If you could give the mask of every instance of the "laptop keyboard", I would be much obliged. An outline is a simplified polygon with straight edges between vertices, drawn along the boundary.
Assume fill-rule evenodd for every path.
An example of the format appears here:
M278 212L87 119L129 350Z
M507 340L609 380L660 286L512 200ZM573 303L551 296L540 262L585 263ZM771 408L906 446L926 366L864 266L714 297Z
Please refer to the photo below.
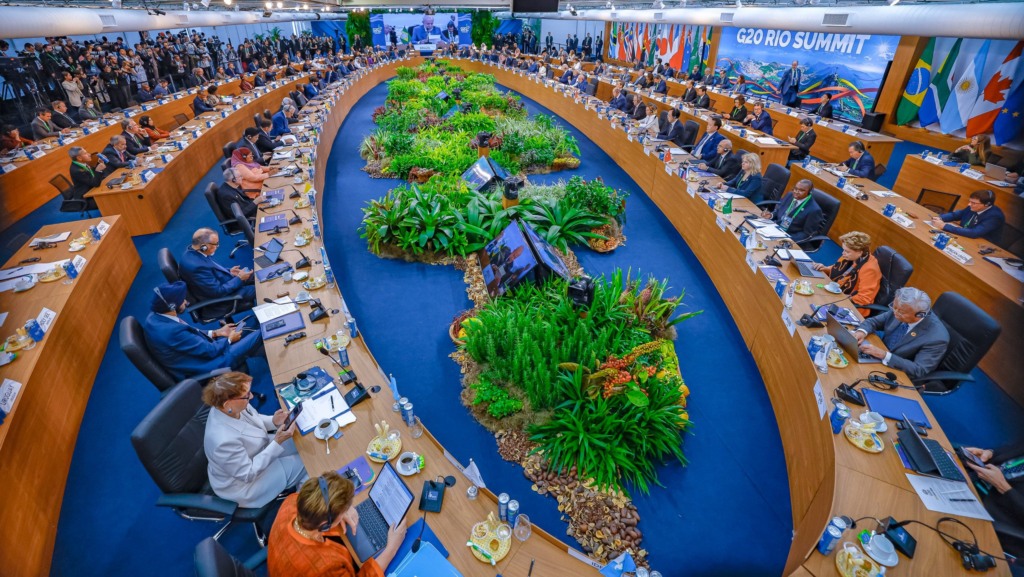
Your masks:
M370 500L366 500L356 507L360 518L360 530L366 531L366 535L377 550L386 544L389 527L386 521L380 513L376 506Z
M274 261L263 255L259 255L254 258L254 263L262 268L265 268L273 265Z
M959 481L966 481L959 469L942 446L937 441L930 439L922 439L925 445L932 456L938 468L940 476L947 479Z

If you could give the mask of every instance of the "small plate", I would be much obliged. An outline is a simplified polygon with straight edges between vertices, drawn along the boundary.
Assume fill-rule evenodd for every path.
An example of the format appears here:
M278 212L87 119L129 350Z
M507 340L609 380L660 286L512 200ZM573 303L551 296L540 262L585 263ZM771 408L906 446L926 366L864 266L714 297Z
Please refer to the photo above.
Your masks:
M846 368L849 364L849 362L842 353L838 353L834 355L830 354L827 362L829 367L838 368Z
M72 242L69 246L69 252L79 252L86 249L86 245L75 242Z
M883 440L873 431L866 431L855 425L847 424L844 428L845 436L850 443L862 450L871 453L879 453L883 451L885 447Z
M308 241L305 237L299 236L294 240L294 245L297 247L301 247L305 246L309 244L309 239Z
M308 279L308 273L303 271L304 272L299 272L293 273L292 277L293 281L299 282Z
M842 289L837 285L832 285L830 284L823 287L827 292L834 294L842 294Z
M330 437L334 436L340 428L336 420L332 419L322 419L314 430L315 437L321 440L325 440Z
M310 291L315 290L322 288L326 285L326 280L322 277L315 277L302 283L303 288Z
M4 350L8 352L15 352L25 348L32 340L21 342L16 335L10 335L6 340L4 346Z
M814 294L816 294L815 293L814 289L809 287L805 290L798 288L794 290L795 293L804 296L810 296Z
M408 451L400 455L395 468L402 476L411 476L419 473L421 471L418 467L419 456L412 452ZM408 465L405 462L407 458L411 459Z
M38 281L44 283L53 282L61 279L66 277L66 273L62 267L57 267L56 269L52 269L38 276Z

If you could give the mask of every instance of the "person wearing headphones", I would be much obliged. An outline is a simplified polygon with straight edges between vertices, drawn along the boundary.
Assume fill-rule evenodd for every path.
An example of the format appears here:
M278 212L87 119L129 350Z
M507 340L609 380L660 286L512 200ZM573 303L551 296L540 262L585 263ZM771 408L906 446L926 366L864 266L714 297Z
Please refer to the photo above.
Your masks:
M351 553L341 540L347 526L355 533L359 523L359 517L353 505L354 488L353 483L334 471L328 471L321 476L306 480L297 493L287 497L282 503L270 532L267 551L267 567L270 577L318 577L325 575L344 577L384 577L384 568L390 564L404 539L406 528L403 524L390 528L386 546L376 558L370 558L357 570Z
M911 379L919 379L934 371L945 354L950 340L949 333L941 321L930 313L932 301L924 291L909 286L897 290L889 311L868 319L857 328L854 334L860 344L860 352L882 360L883 365L905 372ZM885 331L882 340L888 351L865 341L867 336L878 331Z
M863 142L858 140L850 143L848 147L850 158L839 165L847 168L846 172L847 176L868 178L873 180L875 177L875 161L872 155L867 152Z
M1003 226L1005 222L1005 215L1001 209L995 205L995 195L992 190L984 189L971 193L966 208L940 215L934 219L925 222L931 226L953 234L969 238L983 238L992 243L998 243L1001 237ZM959 226L949 223L959 221Z
M229 367L235 369L244 368L248 357L264 354L262 335L257 329L243 336L244 328L229 324L215 330L201 330L191 326L179 316L188 307L186 282L182 281L155 287L150 311L144 322L145 336L147 347L155 360L178 380L208 373L216 369Z
M229 270L212 258L219 246L219 233L209 228L201 228L196 230L192 238L192 244L186 249L179 262L179 273L193 296L201 301L237 296L242 298L235 307L230 301L210 308L217 310L206 310L209 314L217 315L226 314L232 310L240 311L251 308L256 304L256 295L253 272L236 265Z
M309 477L292 439L297 426L295 422L283 428L289 412L281 408L271 416L260 414L249 402L254 396L251 390L253 377L241 372L228 372L215 377L203 388L202 401L210 407L204 435L204 448L208 461L208 476L211 488L217 496L237 503L242 508L260 508L270 502L283 491L296 487Z
M873 303L881 285L882 275L877 259L871 254L871 238L868 234L857 231L851 231L839 237L842 250L842 254L835 264L828 266L818 263L812 263L813 268L828 275L831 280L837 283L844 294L854 294L850 302L861 306ZM858 308L859 313L866 317L871 313L868 309Z

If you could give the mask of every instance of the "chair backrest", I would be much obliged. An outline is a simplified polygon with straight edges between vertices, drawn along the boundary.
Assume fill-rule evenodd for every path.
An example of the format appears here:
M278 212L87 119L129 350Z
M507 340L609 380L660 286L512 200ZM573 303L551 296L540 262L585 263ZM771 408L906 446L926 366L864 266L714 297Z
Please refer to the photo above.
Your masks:
M184 113L178 113L173 116L173 118L179 127L187 123L189 120L188 116Z
M198 544L195 551L194 563L197 577L255 577L255 573L234 557L212 537L208 537Z
M691 146L695 144L700 127L696 121L688 120L684 124L684 131L683 144L686 146Z
M971 372L996 340L1001 332L1001 327L998 322L979 307L958 293L947 292L940 295L934 304L932 311L942 321L950 335L949 346L937 369L938 371Z
M131 442L140 461L162 493L166 494L185 493L201 493L208 477L208 462L204 448L204 438L209 409L202 401L202 387L198 381L186 379L169 390L131 433Z
M1000 238L997 244L1002 248L1014 253L1012 247L1019 244L1024 237L1024 232L1017 228L1007 223L1004 223Z
M58 174L49 180L49 184L58 190L61 196L66 200L71 200L72 184L63 174Z
M250 245L255 246L253 229L247 217L242 212L238 203L232 203L231 210L238 227L246 238Z
M168 283L174 283L181 280L177 263L175 259L168 248L164 247L157 252L157 263L163 275Z
M934 212L942 214L943 213L952 212L961 197L960 195L929 189L922 189L916 200L918 204Z
M211 209L221 226L224 233L231 235L238 234L239 232L233 220L233 215L226 215L217 200L217 191L219 187L217 183L210 183L204 191L204 195Z
M595 96L598 85L598 80L595 78L593 78L588 81L588 86L586 90L586 94L588 95Z
M880 287L873 304L888 305L893 302L895 292L906 285L913 272L913 265L904 257L888 246L879 246L873 254L877 261L882 275Z
M234 150L237 146L238 143L234 141L225 144L222 148L222 152L224 159L230 159Z
M271 120L272 118L272 114L270 110L266 108L263 112L263 115L266 119Z
M308 102L308 100L302 92L295 92L296 95L294 99L299 108L305 106Z
M161 392L168 390L176 384L176 380L160 363L155 360L149 350L143 329L138 320L132 316L126 316L121 322L119 329L119 338L120 348L136 368Z
M258 113L257 113L253 115L254 125L257 129L261 126L261 122L262 116Z
M659 131L665 131L670 124L668 111L662 110L658 116L659 121L658 124Z
M762 191L764 200L779 200L782 196L789 181L790 177L790 170L782 165L773 163L768 165L762 179Z
M880 178L886 173L887 169L885 165L881 163L875 164L875 166L871 180L877 181Z
M841 205L839 200L832 196L814 187L811 192L812 196L821 209L823 214L823 218L821 228L813 234L827 236L838 214Z

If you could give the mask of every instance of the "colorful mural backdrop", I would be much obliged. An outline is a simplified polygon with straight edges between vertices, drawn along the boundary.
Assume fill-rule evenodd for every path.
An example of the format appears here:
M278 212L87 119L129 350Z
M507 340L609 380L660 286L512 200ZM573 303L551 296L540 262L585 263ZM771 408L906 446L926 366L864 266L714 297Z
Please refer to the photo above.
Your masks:
M824 93L832 94L835 117L859 123L866 112L870 111L876 98L888 63L892 58L900 38L893 36L783 31L753 28L723 28L717 53L717 68L725 70L732 83L741 75L752 85L749 94L780 101L778 87L782 76L794 60L798 61L801 74L800 96L804 104L812 106L820 102Z
M931 38L908 81L896 114L896 124L922 126L937 132L969 137L979 134L991 133L996 144L1001 145L1016 141L1021 135L1024 124L1024 61L1021 57L1024 41L947 38Z
M461 45L471 44L472 15L468 13L443 13L433 14L411 13L379 13L370 15L370 22L373 46L384 46L390 44L391 33L395 31L395 42L403 46L411 41L415 43L457 43Z
M641 23L626 23L612 22L608 49L608 57L629 62L635 62L643 55L646 66L653 66L659 58L675 70L692 71L696 66L702 72L709 65L708 60L712 35L712 27Z

